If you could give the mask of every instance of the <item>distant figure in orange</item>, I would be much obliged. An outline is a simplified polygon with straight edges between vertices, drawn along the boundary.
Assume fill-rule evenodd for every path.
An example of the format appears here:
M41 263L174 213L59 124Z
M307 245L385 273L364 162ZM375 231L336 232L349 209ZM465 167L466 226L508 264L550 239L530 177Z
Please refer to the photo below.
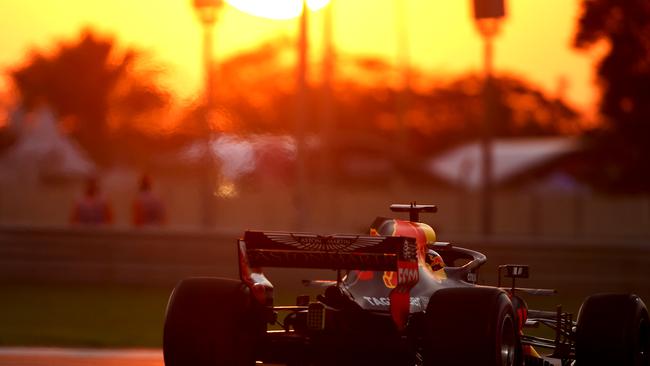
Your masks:
M100 195L97 179L93 177L94 178L88 178L83 196L77 200L73 208L71 219L71 223L82 225L105 225L113 223L113 216L112 209L107 200Z
M148 175L144 175L141 179L140 184L139 191L133 203L133 223L136 227L151 226L159 226L165 223L166 219L166 216L164 204L158 196L152 192L152 183L151 179Z

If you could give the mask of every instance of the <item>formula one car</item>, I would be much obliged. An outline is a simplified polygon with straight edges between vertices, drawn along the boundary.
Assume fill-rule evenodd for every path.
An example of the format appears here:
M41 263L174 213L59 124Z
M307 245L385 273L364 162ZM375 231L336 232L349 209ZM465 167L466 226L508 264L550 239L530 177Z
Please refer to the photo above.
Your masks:
M437 211L434 205L391 205L392 211L409 213L409 221L378 217L371 226L370 235L320 235L301 233L247 231L237 243L241 279L191 278L181 281L173 291L168 304L164 328L163 348L166 366L231 366L261 363L296 365L357 365L494 366L549 365L552 358L562 365L650 365L650 325L647 308L639 296L624 294L603 294L587 297L576 320L559 308L554 311L530 310L520 294L552 294L553 290L517 288L515 281L529 276L527 265L505 265L499 267L499 282L496 287L477 286L478 268L486 262L486 256L478 252L437 241L433 228L419 221L419 213ZM299 295L295 304L278 306L274 303L273 286L264 275L263 267L334 269L338 273L336 281L306 280L306 285L323 287L323 292L314 299ZM525 334L526 327L545 325L554 330L556 337L548 339ZM549 349L553 352L542 358L535 349ZM501 277L511 278L511 286L501 287Z

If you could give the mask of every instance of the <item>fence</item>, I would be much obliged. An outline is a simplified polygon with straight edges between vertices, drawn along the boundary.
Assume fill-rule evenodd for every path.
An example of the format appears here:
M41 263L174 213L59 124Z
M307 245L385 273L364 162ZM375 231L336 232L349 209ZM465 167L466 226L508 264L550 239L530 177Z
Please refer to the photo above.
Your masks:
M237 265L235 251L236 234L222 232L160 231L39 227L33 228L16 226L12 227L0 227L0 280L14 282L64 283L105 283L151 285L169 285L184 277L192 275L208 275L237 276Z
M199 275L237 277L236 240L241 233L168 230L92 229L45 227L0 226L0 282L88 284L109 283L128 285L171 286L184 277ZM489 241L466 240L458 245L482 251L488 256L488 262L480 272L480 283L495 284L496 265L507 263L525 263L531 265L531 278L522 285L557 288L566 294L581 295L598 291L634 292L650 300L650 246L637 243L618 244L602 242L537 240L494 238ZM303 271L299 275L310 276Z
M555 194L521 191L497 191L494 202L493 222L495 235L511 237L530 237L566 241L572 240L620 242L650 242L650 196L610 196L595 194ZM300 221L306 222L304 229L334 232L365 231L376 215L389 216L388 206L392 203L414 201L438 204L440 211L435 215L422 217L427 222L432 223L442 238L480 238L480 196L475 193L446 189L425 184L379 182L375 184L339 186L334 188L310 187L308 207ZM277 183L248 183L236 187L235 196L213 198L217 227L240 231L251 228L279 230L295 229L297 211L294 205L294 196L290 186ZM41 182L37 180L0 180L0 225L65 225L68 221L73 202L82 188L80 182ZM201 199L198 180L191 176L169 174L158 176L155 188L166 203L168 214L168 227L178 229L195 229L201 226ZM136 192L137 175L129 173L111 175L104 180L103 189L114 208L117 228L129 228L131 220L131 201Z

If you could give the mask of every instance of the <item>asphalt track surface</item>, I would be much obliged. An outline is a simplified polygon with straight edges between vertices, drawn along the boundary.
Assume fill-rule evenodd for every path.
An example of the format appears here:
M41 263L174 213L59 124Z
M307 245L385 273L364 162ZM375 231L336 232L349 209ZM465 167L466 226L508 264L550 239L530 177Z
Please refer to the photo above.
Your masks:
M158 349L105 350L93 349L49 348L8 347L6 348L0 348L0 366L164 366L162 351Z
M138 349L132 350L103 350L81 349L39 348L0 348L0 366L7 366L120 366L163 366L162 352L159 350Z
M115 350L76 349L58 348L31 348L14 347L10 348L0 348L0 366L164 366L161 350L151 349ZM553 365L559 365L555 359Z

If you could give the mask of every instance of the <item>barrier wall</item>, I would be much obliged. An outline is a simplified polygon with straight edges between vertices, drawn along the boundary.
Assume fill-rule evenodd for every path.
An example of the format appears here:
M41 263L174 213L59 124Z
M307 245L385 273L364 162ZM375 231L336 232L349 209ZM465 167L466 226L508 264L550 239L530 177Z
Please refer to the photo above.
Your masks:
M0 282L19 283L39 283L92 284L109 283L129 285L171 286L184 277L193 276L237 277L236 240L241 233L221 231L208 232L171 230L89 229L76 228L0 226ZM488 263L481 269L479 281L484 284L495 284L496 265L508 263L523 263L531 266L531 279L522 281L521 286L551 287L570 294L582 294L602 291L635 292L650 300L650 246L643 243L622 243L538 240L507 238L503 237L484 241L465 239L455 244L484 252L488 257ZM298 276L311 276L303 270Z
M215 218L215 228L282 230L295 229L301 220L303 229L336 232L364 231L377 215L391 216L388 206L392 203L407 203L413 201L438 204L440 213L426 216L422 217L444 237L477 236L481 234L481 198L478 193L460 191L418 183L380 181L361 185L339 185L330 189L320 186L310 186L305 210L299 214L295 206L294 190L287 184L260 182L248 182L237 185L231 197L211 197ZM498 191L494 198L493 233L502 236L528 236L558 240L619 241L650 241L650 195L612 196L585 193L567 194L522 190ZM6 182L7 176L0 179L0 225L67 225L75 197L83 190L81 182L45 182L16 179ZM168 212L167 228L180 229L201 229L203 201L200 182L190 175L171 174L157 178L154 188L164 201ZM115 214L115 227L125 229L131 226L132 200L136 193L138 175L117 173L103 179L103 192L112 204Z
M168 230L164 231L67 228L32 228L15 227L0 227L0 281L42 283L104 283L158 285L169 285L186 276L208 275L237 276L236 246L236 233L179 231Z

